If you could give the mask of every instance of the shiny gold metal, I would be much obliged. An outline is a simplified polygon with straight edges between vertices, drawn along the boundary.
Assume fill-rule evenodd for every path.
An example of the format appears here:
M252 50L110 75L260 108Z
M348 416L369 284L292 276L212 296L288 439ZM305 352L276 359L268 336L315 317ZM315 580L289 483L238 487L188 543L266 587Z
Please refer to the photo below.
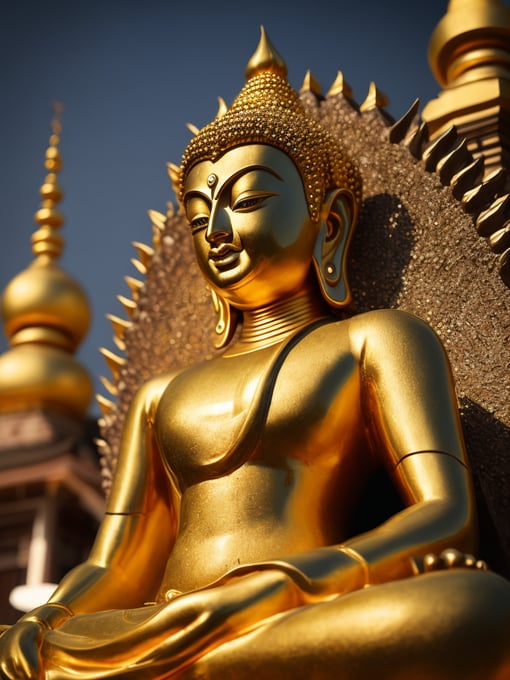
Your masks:
M502 680L510 670L510 585L475 559L476 521L472 484L464 447L450 368L443 347L431 329L415 316L396 310L372 311L340 320L332 311L348 292L343 263L358 211L346 172L322 184L316 208L310 203L300 159L265 137L249 143L234 130L227 149L185 153L180 192L200 267L220 306L225 352L187 369L151 378L137 392L126 418L115 477L106 513L90 557L65 577L47 604L25 616L0 638L0 669L8 680L42 677L52 680L116 678L268 678L364 680L429 677L441 680ZM366 503L366 485L375 472L384 472L402 498L403 509L361 531L354 523ZM273 69L264 44L260 68L251 63L248 82ZM290 116L286 128L295 142L302 139L303 121ZM232 313L240 322L237 336L227 330ZM221 120L237 126L228 111ZM282 78L283 67L278 61L276 77Z
M361 112L374 110L378 108L383 108L388 105L389 101L388 97L376 86L375 82L372 81L370 84L368 93L366 98L360 106L360 110Z
M328 96L332 96L338 94L343 94L347 97L352 97L352 90L351 86L347 83L342 72L343 71L338 70L335 80L328 91Z
M75 359L72 355L86 334L90 321L90 310L86 296L79 284L58 266L57 261L61 254L64 242L60 234L64 219L57 207L64 195L58 183L58 173L63 165L58 146L60 139L62 106L56 102L51 134L45 164L48 173L41 188L42 205L35 215L35 220L39 226L32 238L32 249L35 260L8 284L2 297L2 312L5 329L11 348L0 357L0 410L13 410L31 407L46 407L63 411L81 419L85 413L92 398L92 383L87 371Z
M322 89L320 83L315 76L314 77L309 69L306 74L302 85L300 89L300 93L309 92L313 93L315 96L320 97L322 96Z

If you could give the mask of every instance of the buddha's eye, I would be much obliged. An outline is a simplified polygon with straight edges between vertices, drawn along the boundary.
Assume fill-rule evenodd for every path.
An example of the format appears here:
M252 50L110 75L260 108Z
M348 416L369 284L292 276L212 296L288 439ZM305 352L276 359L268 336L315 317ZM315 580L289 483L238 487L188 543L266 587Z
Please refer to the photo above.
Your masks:
M200 216L195 218L190 221L190 226L193 230L197 230L208 226L209 218L206 216Z
M237 212L248 212L261 206L265 201L271 194L265 194L261 195L257 195L253 196L241 197L233 203L233 210Z

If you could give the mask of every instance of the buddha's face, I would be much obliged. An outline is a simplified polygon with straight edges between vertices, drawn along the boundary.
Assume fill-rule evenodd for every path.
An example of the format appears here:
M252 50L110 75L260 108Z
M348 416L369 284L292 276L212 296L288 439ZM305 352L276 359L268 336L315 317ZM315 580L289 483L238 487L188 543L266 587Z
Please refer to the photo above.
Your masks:
M184 182L184 203L193 238L199 265L210 285L232 304L240 309L250 309L265 305L298 292L308 280L314 245L319 227L310 220L301 177L295 165L285 153L273 147L262 144L250 144L231 149L216 161L203 161L192 167Z

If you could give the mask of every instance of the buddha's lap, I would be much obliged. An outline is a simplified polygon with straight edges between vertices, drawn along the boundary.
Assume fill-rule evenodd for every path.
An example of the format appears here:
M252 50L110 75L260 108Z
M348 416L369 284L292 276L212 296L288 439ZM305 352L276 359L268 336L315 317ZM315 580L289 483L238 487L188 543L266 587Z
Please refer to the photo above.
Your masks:
M384 584L348 594L327 602L302 607L286 613L240 638L215 649L201 658L180 677L190 680L206 677L210 680L248 680L259 675L265 679L291 680L431 680L508 680L510 676L510 583L493 573L454 569Z
M252 678L259 672L265 678L333 678L337 679L394 678L416 678L489 680L510 677L510 584L493 573L465 570L449 570L371 587L324 602L300 607L262 621L252 632L241 634L234 640L231 632L212 638L197 650L199 658L183 675L187 678L237 678ZM91 660L99 661L101 643L119 642L119 649L131 638L126 653L145 678L163 679L166 658L171 669L175 663L168 644L176 633L175 629L161 642L161 628L146 623L156 616L164 627L165 617L174 605L155 605L133 610L105 612L74 617L51 635L53 652L59 648L72 667L73 649L63 650L76 634L82 636L85 663L89 650ZM117 676L112 657L109 677L124 678L120 661ZM495 675L490 666L494 663L501 672L501 663L507 663L506 675ZM137 660L135 651L137 638L145 651ZM185 646L186 636L181 633L178 648ZM148 639L154 633L152 644Z

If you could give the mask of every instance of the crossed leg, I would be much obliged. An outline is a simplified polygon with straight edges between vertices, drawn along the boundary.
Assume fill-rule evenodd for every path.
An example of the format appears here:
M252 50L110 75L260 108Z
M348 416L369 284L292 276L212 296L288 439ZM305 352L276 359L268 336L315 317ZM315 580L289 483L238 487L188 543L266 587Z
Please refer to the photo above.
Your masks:
M493 573L456 570L439 572L368 588L322 603L299 608L284 614L263 626L206 654L178 677L188 680L246 680L256 678L267 680L418 680L507 680L510 676L510 583Z
M184 596L166 604L76 616L45 636L42 653L45 680L97 679L134 680L167 680L171 678L190 680L252 680L258 676L270 680L459 680L508 680L510 676L510 584L496 574L462 569L452 569L368 588L316 604L299 605L299 594L285 575L273 572L257 572L226 585Z

